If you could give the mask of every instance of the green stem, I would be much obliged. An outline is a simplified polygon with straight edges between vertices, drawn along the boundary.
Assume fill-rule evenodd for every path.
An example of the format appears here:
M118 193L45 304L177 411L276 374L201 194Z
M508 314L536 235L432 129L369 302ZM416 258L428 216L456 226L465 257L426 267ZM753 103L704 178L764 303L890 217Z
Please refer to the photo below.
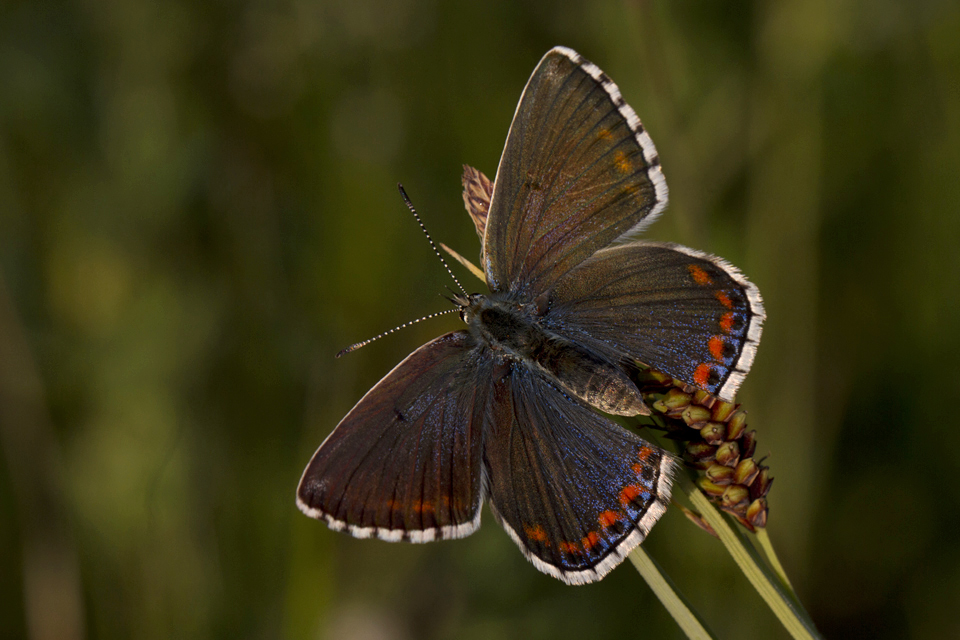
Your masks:
M731 527L727 519L718 511L701 491L686 476L680 476L679 481L685 485L685 489L694 507L712 527L741 570L794 639L801 640L811 640L821 638L814 624L795 596L787 593L780 584L763 565L752 546L748 547L738 531Z
M791 582L785 572L773 547L768 534L765 528L761 528L756 531L755 536L761 547L768 562L778 576L785 588L795 596L795 592Z
M642 546L638 546L628 556L635 567L690 640L713 640L714 636L708 632L704 623L689 606L686 600L676 589L669 577L664 574L657 563L645 552Z

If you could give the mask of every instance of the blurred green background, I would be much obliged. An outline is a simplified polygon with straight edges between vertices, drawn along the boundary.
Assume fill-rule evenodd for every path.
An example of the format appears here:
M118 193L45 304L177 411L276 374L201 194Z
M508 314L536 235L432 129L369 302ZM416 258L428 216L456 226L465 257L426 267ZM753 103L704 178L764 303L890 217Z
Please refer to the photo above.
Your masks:
M334 638L361 639L683 637L628 562L600 584L572 589L534 570L486 512L482 529L467 540L415 546L353 540L301 515L293 492L312 451L364 392L414 347L459 324L453 317L424 322L338 361L338 349L423 314L448 308L438 296L450 282L395 192L402 180L435 237L474 258L480 248L460 196L461 164L471 163L493 177L516 101L539 57L557 43L575 48L614 78L656 141L671 190L671 207L647 235L723 255L746 271L765 296L768 318L756 364L740 395L776 481L770 496L769 532L802 598L825 635L836 638L960 638L960 455L960 249L960 4L944 1L598 2L283 1L4 0L0 8L0 632L3 638ZM783 638L784 632L717 542L670 510L645 544L722 638Z

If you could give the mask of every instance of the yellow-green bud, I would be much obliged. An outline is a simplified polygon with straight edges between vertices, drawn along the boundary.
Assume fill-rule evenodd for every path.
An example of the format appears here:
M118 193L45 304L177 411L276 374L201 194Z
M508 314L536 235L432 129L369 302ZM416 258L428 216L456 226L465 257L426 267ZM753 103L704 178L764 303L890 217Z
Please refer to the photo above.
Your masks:
M766 525L768 510L766 500L763 498L758 498L751 503L747 509L746 514L746 520L755 527L760 528L764 528Z
M746 458L741 460L734 470L733 481L740 485L750 486L759 474L760 468L752 458Z
M737 406L736 404L724 401L717 401L712 408L712 420L720 422L725 422L734 412Z
M726 431L723 424L714 422L709 422L701 428L700 433L704 440L710 444L714 445L718 445L724 441Z
M740 452L738 444L736 442L726 441L716 449L716 461L720 464L731 467L735 467L738 463L740 458Z
M712 464L705 472L705 476L713 483L719 486L730 485L734 478L734 472L735 470L729 467L717 464Z
M738 409L729 420L727 424L728 439L734 440L740 437L746 426L746 412Z
M731 484L724 490L722 497L722 502L724 506L733 509L739 509L746 506L749 501L749 491L741 485Z
M723 496L727 488L728 487L721 486L714 483L705 477L700 477L697 481L698 486L708 495L718 497Z
M710 417L710 410L703 406L691 404L684 409L681 415L681 417L687 425L693 426L693 425L707 421Z

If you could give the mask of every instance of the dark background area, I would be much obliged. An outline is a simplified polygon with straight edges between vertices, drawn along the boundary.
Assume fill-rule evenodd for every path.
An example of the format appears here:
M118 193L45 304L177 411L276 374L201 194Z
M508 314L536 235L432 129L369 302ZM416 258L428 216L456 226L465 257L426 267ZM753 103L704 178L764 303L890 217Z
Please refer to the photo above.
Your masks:
M450 282L395 191L402 180L436 238L475 259L480 247L459 195L461 164L471 163L492 177L520 91L540 57L555 44L573 47L613 77L656 141L671 192L671 206L647 235L722 255L743 269L765 296L768 319L755 365L740 394L773 475L768 531L803 601L826 636L836 638L960 638L960 427L960 7L954 2L841 1L522 3L248 1L6 0L0 10L0 636L14 638L483 638L682 637L679 630L628 562L598 585L570 588L529 566L487 511L481 531L464 540L417 546L353 540L301 515L293 493L310 454L364 392L414 347L458 325L455 316L424 322L338 361L339 348L447 305L439 296ZM671 509L644 544L723 639L787 637L720 545Z

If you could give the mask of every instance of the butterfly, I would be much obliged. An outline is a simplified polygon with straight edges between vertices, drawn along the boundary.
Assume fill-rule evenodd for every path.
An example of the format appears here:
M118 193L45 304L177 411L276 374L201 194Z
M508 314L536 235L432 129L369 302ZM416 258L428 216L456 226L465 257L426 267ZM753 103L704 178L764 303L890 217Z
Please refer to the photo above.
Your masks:
M488 201L481 195L471 214L483 239L481 262L489 294L452 295L466 328L442 335L413 352L364 395L317 450L305 470L297 491L297 504L304 513L359 538L419 542L466 537L479 527L483 502L536 568L571 585L600 580L643 540L668 506L677 459L602 414L633 416L651 413L630 374L639 362L730 401L753 363L765 316L759 291L735 268L720 258L675 244L629 240L656 219L667 205L668 191L653 142L615 84L598 67L568 48L556 47L542 58L526 85L513 118Z

